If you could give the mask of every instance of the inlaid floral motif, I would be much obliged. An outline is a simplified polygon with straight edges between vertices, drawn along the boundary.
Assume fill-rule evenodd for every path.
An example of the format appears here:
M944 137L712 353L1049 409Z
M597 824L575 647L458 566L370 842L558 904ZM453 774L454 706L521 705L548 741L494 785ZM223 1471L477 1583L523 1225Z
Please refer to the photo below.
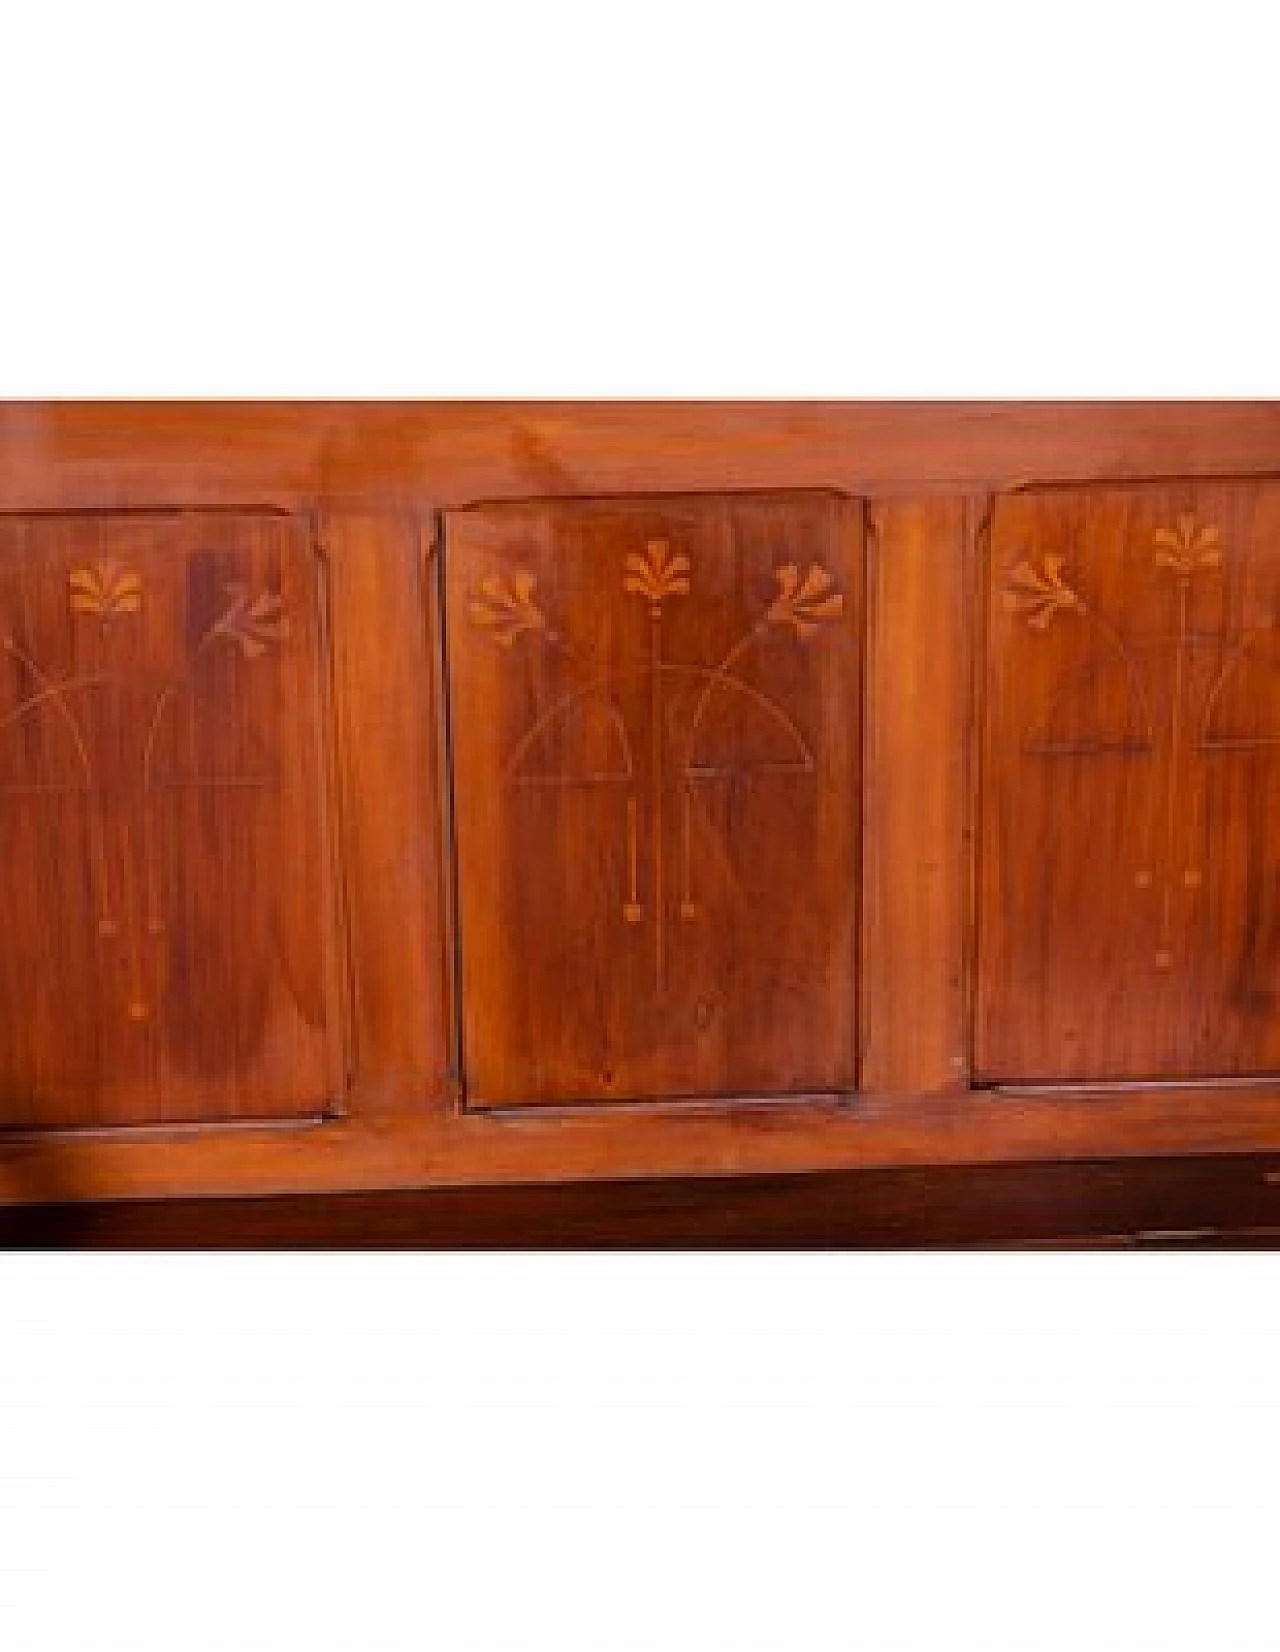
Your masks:
M511 577L510 583L506 584L496 576L488 576L480 582L480 595L471 598L468 607L471 621L476 626L489 631L495 643L509 649L519 636L527 632L546 632L546 619L534 600L535 578L526 570L518 570Z
M281 643L288 637L288 619L283 610L283 601L279 595L266 591L251 597L248 585L240 582L229 582L225 588L232 605L210 631L210 640L215 637L225 638L239 647L246 658L256 658L265 653L268 647Z
M1088 737L1057 741L1040 728L1024 748L1033 757L1075 760L1121 756L1150 764L1153 802L1150 825L1135 845L1134 888L1160 901L1154 963L1161 972L1175 967L1177 904L1204 888L1205 870L1199 855L1183 842L1184 794L1204 756L1251 755L1280 744L1280 736L1256 735L1220 741L1212 732L1213 712L1225 684L1250 654L1251 638L1202 632L1193 622L1194 576L1220 571L1223 565L1222 537L1218 525L1200 523L1192 513L1184 513L1151 533L1151 565L1177 577L1164 583L1172 597L1172 624L1166 634L1133 639L1104 614L1089 608L1063 577L1064 558L1046 554L1037 566L1027 557L1011 570L1003 592L1005 607L1042 632L1057 614L1075 614L1093 640L1093 651L1059 692L1057 705L1074 684L1090 683L1107 658L1119 669L1129 697L1128 727L1134 732L1123 741ZM1196 669L1207 650L1222 650L1222 658L1210 672Z
M126 1008L130 1020L148 1021L153 1009L143 984L146 971L137 932L120 914L131 905L128 891L120 888L116 866L123 857L108 850L109 831L119 829L140 839L146 888L142 929L148 937L160 938L167 928L159 891L155 761L160 731L174 704L193 688L197 659L220 642L234 646L250 661L286 640L290 627L281 595L265 590L254 593L247 582L233 581L224 587L229 606L205 630L180 667L159 684L151 698L145 730L138 732L137 766L125 765L135 784L119 828L107 818L91 719L87 718L81 693L88 685L113 686L117 678L59 677L43 665L34 647L6 634L0 641L4 653L20 665L33 690L0 718L0 730L31 716L50 715L59 719L69 736L79 770L79 786L92 800L89 824L91 875L98 905L97 934L103 940L129 942L132 989ZM140 614L144 589L139 574L114 557L104 556L90 564L71 568L66 580L71 613L96 617L106 627L116 616ZM243 778L225 777L199 782L211 786L245 783ZM8 791L17 796L24 788L13 785Z
M774 570L780 593L767 611L767 620L772 624L792 626L798 639L803 640L817 631L824 622L837 618L843 612L844 600L842 593L834 589L832 575L818 563L811 564L802 579L796 563L784 563Z
M682 554L673 555L667 540L652 540L647 543L645 555L630 554L625 560L624 590L644 597L657 609L668 597L688 595L689 587L690 558Z
M1194 515L1183 514L1178 517L1176 528L1161 527L1155 531L1154 542L1157 547L1154 560L1157 566L1169 567L1185 577L1199 569L1218 568L1223 560L1219 529L1214 525L1197 525Z
M1004 594L1005 608L1012 613L1021 614L1032 628L1041 631L1045 630L1056 614L1067 612L1081 612L1084 606L1078 595L1065 581L1062 574L1065 559L1059 554L1044 555L1038 568L1029 558L1019 562L1009 573Z
M137 614L141 607L142 586L140 576L115 558L103 557L92 564L75 568L69 574L69 604L72 611L97 616L105 623L114 616L125 614Z
M777 592L714 664L683 662L668 656L663 604L691 593L692 559L656 537L624 558L622 588L649 603L647 660L632 675L647 684L649 751L643 754L611 676L577 684L543 712L521 736L507 762L503 776L508 784L625 786L626 877L620 911L628 925L653 924L655 989L664 989L667 894L671 871L664 849L671 791L677 791L679 900L676 909L682 924L697 923L701 911L695 892L694 814L696 788L746 772L752 766L735 754L710 762L700 747L712 709L723 697L733 700L767 727L780 752L759 768L776 777L813 774L817 763L803 734L786 709L740 672L741 661L773 631L788 630L802 643L843 614L845 601L829 570L812 561L802 575L797 562L782 562L772 569ZM505 649L522 633L538 631L545 646L562 648L567 658L582 659L548 623L533 599L533 574L520 568L505 581L495 574L483 578L468 604L471 621ZM584 774L567 775L558 767L548 773L533 763L539 742L558 719L574 717L585 705L593 705L610 731L613 759ZM642 823L648 834L648 898L642 888ZM666 728L671 706L682 708L678 735ZM634 782L647 776L643 821Z

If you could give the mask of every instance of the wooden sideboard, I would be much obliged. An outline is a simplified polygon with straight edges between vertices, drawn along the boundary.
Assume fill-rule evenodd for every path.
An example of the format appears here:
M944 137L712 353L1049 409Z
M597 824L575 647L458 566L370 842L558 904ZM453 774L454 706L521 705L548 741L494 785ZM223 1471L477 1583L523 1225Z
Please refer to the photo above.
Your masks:
M819 1177L857 1201L857 1175L984 1174L1245 1155L1262 1188L1280 1146L1280 480L1280 404L1013 404L8 404L0 412L0 1203L191 1201L733 1177Z

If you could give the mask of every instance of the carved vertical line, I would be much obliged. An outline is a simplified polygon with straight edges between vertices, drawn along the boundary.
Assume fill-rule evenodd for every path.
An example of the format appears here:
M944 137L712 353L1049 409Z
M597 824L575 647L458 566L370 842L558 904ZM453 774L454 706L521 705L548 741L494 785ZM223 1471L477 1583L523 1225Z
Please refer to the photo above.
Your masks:
M1158 969L1168 969L1172 962L1172 883L1174 870L1180 766L1188 618L1189 576L1183 575L1179 580L1178 627L1175 660L1175 672L1170 724L1170 749L1167 761L1167 770L1164 847L1161 875L1161 909L1159 937L1155 960Z
M638 883L638 844L637 805L634 795L629 795L626 801L628 871L628 894L624 909L624 917L628 923L637 924L642 921L643 913L639 900Z
M663 808L662 676L661 607L656 601L651 608L651 673L652 757L653 764L651 825L652 837L653 900L655 932L655 986L658 992L662 992L664 980Z
M690 922L696 920L697 910L692 894L692 782L686 781L683 793L682 832L682 896L680 908L680 915L683 921Z
M137 880L133 837L127 818L122 824L121 833L126 885L125 902L129 917L127 928L127 953L129 976L129 996L126 1008L129 1020L140 1025L150 1020L151 1010L147 992L147 975L143 954L144 941L137 922L136 884Z

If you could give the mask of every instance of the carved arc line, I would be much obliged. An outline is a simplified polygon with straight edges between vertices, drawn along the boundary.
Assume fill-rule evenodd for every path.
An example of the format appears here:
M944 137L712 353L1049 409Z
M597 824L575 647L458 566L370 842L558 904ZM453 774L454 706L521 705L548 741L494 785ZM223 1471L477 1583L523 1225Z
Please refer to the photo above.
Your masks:
M53 699L84 688L104 686L110 679L100 674L67 679L52 684L47 688L23 701L0 719L0 730L11 726L32 710ZM7 650L17 655L35 671L34 664L16 648L11 639L6 639L4 645Z
M788 736L800 756L793 762L770 762L736 765L698 765L693 762L693 753L695 729L686 744L686 761L681 772L695 776L739 771L746 768L813 771L816 767L816 760L800 729L782 707L752 684L732 674L722 666L709 673L697 668L669 667L665 669L702 676L711 675L715 680L708 685L708 691L717 686L743 695L762 709ZM710 693L706 692L701 704L709 703Z
M237 611L234 607L212 624L192 650L182 670L163 686L157 695L143 750L141 770L143 795L143 855L146 874L146 924L149 935L160 936L165 930L159 886L156 848L159 836L155 820L154 790L151 768L155 744L163 718L180 693L192 686L198 661L206 649L221 636L235 641L235 632L228 628L229 614Z
M1095 650L1088 658L1059 683L1047 709L1023 745L1024 752L1033 755L1087 755L1096 751L1151 752L1155 744L1151 721L1143 698L1136 699L1136 707L1143 720L1143 738L1139 740L1109 741L1056 741L1049 738L1047 732L1064 703L1081 693L1097 679L1107 664L1107 657Z
M1082 609L1087 621L1093 625L1112 649L1119 655L1125 668L1133 692L1136 698L1149 740L1153 735L1154 722L1150 700L1143 676L1133 656L1131 649L1115 628L1089 605L1084 603Z
M661 994L664 982L664 818L665 776L663 683L666 675L692 677L703 682L690 719L679 772L684 780L681 821L681 919L691 922L697 913L692 891L692 813L695 780L730 775L742 767L729 764L694 764L694 754L708 708L717 690L731 689L753 702L783 731L798 756L798 762L773 761L750 766L771 772L814 772L815 758L797 724L777 702L733 674L732 667L769 627L774 612L772 608L733 644L715 668L668 666L662 656L662 598L688 591L687 582L676 580L667 590L661 557L655 563L651 544L648 585L640 578L624 580L624 588L650 600L650 653L648 668L602 678L569 691L548 707L520 737L500 771L502 784L584 785L631 779L636 768L630 738L613 690L616 682L649 676L652 754L650 819L654 922L655 989ZM548 726L593 697L605 707L622 749L624 772L619 777L599 770L589 775L519 774L520 766ZM627 799L628 896L623 912L629 922L641 921L637 881L638 831L634 792ZM542 626L544 637L577 660L558 635ZM687 559L677 558L669 570L674 576L688 569Z
M719 683L741 681L732 677L730 668L745 654L769 624L767 617L760 620L728 650L720 662L708 672L706 683L695 705L686 744L686 761L684 767L687 773L691 767L694 745L708 704ZM797 730L792 729L802 749L804 743Z
M1051 743L1038 738L1048 726L1065 698L1097 674L1098 661L1085 661L1058 690L1033 735L1022 747L1026 755L1044 756L1113 754L1146 755L1166 751L1160 788L1151 787L1146 837L1150 848L1162 837L1160 856L1160 920L1155 963L1163 970L1171 965L1173 878L1176 857L1179 793L1186 757L1183 744L1208 756L1280 748L1280 734L1218 738L1210 732L1223 689L1261 640L1274 636L1271 628L1253 633L1212 635L1193 631L1190 622L1190 592L1192 576L1200 567L1218 567L1218 557L1156 558L1176 571L1178 578L1177 629L1173 639L1161 639L1157 646L1173 645L1175 652L1174 684L1169 703L1167 733L1157 744L1145 683L1121 635L1074 594L1079 610L1095 625L1124 662L1135 700L1145 713L1149 743L1084 741ZM1225 642L1234 643L1227 659L1221 665L1196 714L1188 704L1187 664L1190 653L1200 646L1220 646ZM1187 888L1197 888L1201 874L1197 868L1187 867L1182 880ZM1194 716L1199 723L1193 748L1186 739L1186 725ZM1150 888L1153 874L1148 869L1139 874L1139 885ZM1264 656L1263 663L1273 670L1280 669L1280 661Z
M1101 740L1051 741L1041 737L1064 699L1083 688L1103 665L1102 656L1094 655L1061 685L1048 710L1022 748L1024 754L1039 757L1111 755L1149 755L1156 747L1149 733L1145 740L1105 741ZM1237 643L1216 676L1202 703L1198 749L1204 752L1231 752L1280 746L1280 735L1238 736L1217 736L1210 733L1217 703L1233 676L1251 655L1269 669L1280 673L1280 660L1256 654L1264 636L1250 636ZM1207 634L1188 631L1187 644L1192 649L1214 645L1221 639ZM1177 639L1165 639L1166 647Z
M1128 649L1108 625L1093 616L1091 610L1084 608L1084 612L1119 656L1129 683L1132 698L1140 716L1145 737L1143 741L1100 743L1055 742L1046 738L1046 732L1063 703L1095 680L1104 667L1106 657L1095 650L1059 684L1047 709L1023 745L1024 752L1035 755L1067 755L1086 754L1096 749L1130 752L1150 752L1155 746L1153 721L1149 700L1139 670Z
M517 775L515 771L520 762L542 733L559 717L577 705L591 699L598 699L609 715L621 742L626 767L619 778L630 779L634 773L634 761L630 742L622 716L608 688L606 679L570 691L552 704L519 739L504 765L501 778L503 783L523 783L533 780L561 781L561 776Z
M42 686L41 692L23 703L6 717L0 727L7 727L37 705L51 703L63 721L74 742L90 798L89 829L92 862L97 886L100 934L108 934L114 932L115 920L111 917L108 874L102 821L94 795L96 789L92 763L77 720L66 699L67 689L73 682L78 689L95 679L71 679L68 683L54 683L30 655L9 635L2 640L5 650L19 660Z
M721 669L665 664L662 668L664 674L704 679L710 675L716 677L721 686L743 695L759 707L781 729L785 732L800 755L794 767L810 771L817 766L813 755L799 728L791 718L774 700L750 683ZM698 772L698 766L689 764L683 772ZM765 766L765 765L734 765L740 768ZM691 746L686 742L690 755Z
M651 711L655 732L655 798L662 792L659 683L666 677L692 678L705 684L697 704L703 716L716 687L741 694L760 708L787 737L798 753L798 758L745 765L692 763L693 737L686 741L686 760L679 771L684 781L681 847L682 876L680 914L683 921L693 921L697 910L692 891L692 823L693 783L743 772L812 773L817 768L815 759L797 725L775 701L727 669L764 627L755 627L715 669L663 662L659 652L655 663L573 689L556 700L518 740L502 769L502 781L505 785L570 787L612 783L629 784L635 772L630 739L609 684L649 677L654 701ZM542 733L568 710L596 698L609 716L620 742L626 769L616 774L600 771L587 774L523 774L515 772ZM633 795L627 799L628 897L624 902L624 915L630 924L643 921L637 886L638 825ZM660 803L653 814L653 869L655 924L661 921L662 854L661 835L662 824ZM665 960L663 943L655 935L655 977L660 990Z
M1209 732L1218 701L1228 681L1255 650L1260 641L1272 634L1269 630L1261 636L1247 635L1238 641L1229 658L1223 663L1204 701L1200 723L1199 748L1204 751L1225 750L1242 750L1280 745L1280 735L1270 736L1227 738L1211 736ZM1263 657L1259 662L1274 671L1280 672L1280 661L1270 657Z
M115 935L119 928L110 898L112 879L106 851L106 825L101 796L84 733L67 697L71 691L110 685L116 678L100 673L53 681L11 635L4 635L0 642L27 670L41 688L0 718L0 732L49 704L58 712L74 743L83 783L79 788L53 783L28 787L3 787L3 792L63 793L82 790L89 798L90 877L96 884L99 935ZM144 796L142 818L144 872L147 886L148 928L153 935L164 932L156 887L152 762L157 735L168 707L180 692L192 686L197 659L220 636L241 647L249 655L287 635L277 596L265 607L261 598L244 615L244 598L239 595L230 609L208 628L183 666L157 693L142 753L141 772ZM135 930L130 926L128 957L130 998L127 1012L134 1021L148 1020L142 948ZM119 584L109 585L104 571L113 565L101 558L88 577L99 576L96 607L77 603L74 569L71 609L101 614L105 631L108 617L121 606ZM121 822L122 842L123 910L133 913L136 907L138 869L133 844L136 825L127 815ZM252 788L276 786L280 777L274 775L173 777L159 783L167 787L228 785Z
M573 784L577 777L533 774L517 774L513 771L545 728L573 706L597 696L613 718L624 745L628 766L616 779L629 779L634 772L634 762L625 729L608 684L648 677L649 668L635 668L610 679L603 679L568 692L555 701L520 738L504 764L501 777L504 784L549 783ZM684 764L679 772L697 777L725 773L745 767L811 772L816 768L815 758L796 724L777 703L744 679L731 675L722 675L721 685L752 700L788 737L800 756L792 763L782 762L732 766ZM664 662L659 669L663 677L678 676L703 680L714 674L711 669Z

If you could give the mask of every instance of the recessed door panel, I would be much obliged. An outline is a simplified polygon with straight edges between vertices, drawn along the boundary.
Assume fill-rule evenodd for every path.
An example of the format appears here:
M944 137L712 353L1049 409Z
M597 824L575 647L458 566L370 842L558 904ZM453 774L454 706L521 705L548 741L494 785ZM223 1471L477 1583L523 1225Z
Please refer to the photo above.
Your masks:
M341 1068L334 988L333 885L325 816L318 566L302 525L277 516L190 513L58 516L0 519L0 1103L0 1124L71 1125L283 1116L317 1111L334 1100Z
M1226 484L1048 491L998 500L992 520L983 773L977 1067L988 1080L1036 1082L1234 1077L1280 1072L1280 490L1270 486Z
M621 500L503 506L449 516L444 548L464 1074L470 1105L663 1099L843 1091L855 1085L855 977L862 589L862 510L826 494Z

